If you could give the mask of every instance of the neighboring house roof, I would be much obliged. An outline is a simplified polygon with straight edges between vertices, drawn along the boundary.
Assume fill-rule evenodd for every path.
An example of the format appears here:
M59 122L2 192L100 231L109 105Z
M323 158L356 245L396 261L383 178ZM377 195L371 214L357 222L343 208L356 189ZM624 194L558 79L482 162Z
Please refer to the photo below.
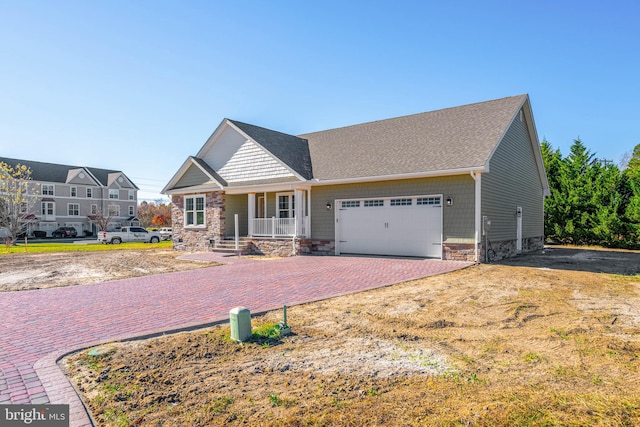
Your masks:
M308 140L313 163L314 177L320 180L330 180L418 173L433 171L447 171L459 169L482 168L488 161L492 153L527 98L527 94L501 99L395 118L307 134L299 136Z
M312 163L307 140L291 135L249 124L233 120L227 119L264 148L305 179L313 179Z
M50 163L27 160L0 157L0 161L13 166L20 164L28 167L31 171L31 179L34 181L61 183L68 183L69 170L74 170L83 169L90 173L97 181L101 186L107 186L111 183L108 177L116 175L123 175L135 189L139 188L130 180L126 176L122 171L102 169L98 168L74 166Z

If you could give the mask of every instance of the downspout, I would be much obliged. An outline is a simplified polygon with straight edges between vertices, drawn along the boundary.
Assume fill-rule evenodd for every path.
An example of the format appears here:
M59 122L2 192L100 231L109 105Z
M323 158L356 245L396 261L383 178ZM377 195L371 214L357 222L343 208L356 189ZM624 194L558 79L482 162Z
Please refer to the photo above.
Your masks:
M470 175L474 179L475 185L475 239L474 258L474 262L479 263L479 241L481 225L481 174L471 170Z

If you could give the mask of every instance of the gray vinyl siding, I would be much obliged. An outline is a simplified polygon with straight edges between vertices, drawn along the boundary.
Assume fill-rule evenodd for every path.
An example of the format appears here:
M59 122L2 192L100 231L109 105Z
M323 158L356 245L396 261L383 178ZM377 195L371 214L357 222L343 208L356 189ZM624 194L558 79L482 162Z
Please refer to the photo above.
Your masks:
M544 235L543 218L543 190L526 124L517 115L490 160L489 173L482 174L482 194L481 198L482 214L488 216L491 221L491 227L488 239L496 241L516 239L516 207L523 207L523 238L538 237Z
M443 201L448 195L454 199L453 207L443 206L443 240L453 242L474 242L475 231L474 226L475 189L474 181L469 174L457 176L372 182L368 183L313 187L311 193L311 219L312 239L335 239L335 217L336 199L365 198L443 194ZM326 210L327 203L331 203L332 209Z
M209 178L199 168L192 164L185 173L176 184L173 188L181 188L199 185L209 181Z
M239 236L248 236L248 197L245 193L241 195L225 195L225 237L234 237L235 233L235 214L238 213L239 229Z

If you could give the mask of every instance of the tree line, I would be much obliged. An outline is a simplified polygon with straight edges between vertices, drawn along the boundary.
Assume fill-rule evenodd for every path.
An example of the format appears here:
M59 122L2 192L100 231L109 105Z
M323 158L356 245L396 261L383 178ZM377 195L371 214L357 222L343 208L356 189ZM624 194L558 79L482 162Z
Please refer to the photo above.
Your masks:
M634 149L619 166L610 161L599 159L577 138L570 148L569 154L563 157L560 149L554 149L548 141L543 140L541 148L551 193L545 200L545 234L547 239L562 244L591 245L599 245L607 247L635 249L640 248L640 143Z

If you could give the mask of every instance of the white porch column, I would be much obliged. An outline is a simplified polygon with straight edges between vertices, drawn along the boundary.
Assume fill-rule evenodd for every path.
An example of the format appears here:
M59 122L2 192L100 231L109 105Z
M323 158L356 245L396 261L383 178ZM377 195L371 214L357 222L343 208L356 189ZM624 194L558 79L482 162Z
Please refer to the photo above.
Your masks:
M254 223L256 208L255 193L248 193L248 235L252 238L254 231Z
M305 218L304 219L305 197L304 198L305 191L302 189L295 189L294 193L295 209L295 236L303 236L303 226Z

